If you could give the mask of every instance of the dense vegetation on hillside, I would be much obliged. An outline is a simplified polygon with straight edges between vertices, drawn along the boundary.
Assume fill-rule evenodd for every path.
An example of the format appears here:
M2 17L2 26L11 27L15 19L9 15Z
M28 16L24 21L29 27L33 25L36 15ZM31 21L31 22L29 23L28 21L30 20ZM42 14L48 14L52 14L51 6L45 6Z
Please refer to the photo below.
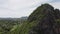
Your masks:
M4 24L0 26L2 26L0 29L0 34L60 34L60 10L58 9L53 9L55 8L48 4L42 4L42 5L37 8L37 9L32 12L34 13L30 13L32 14L27 18L29 19L26 19L22 20L22 23L21 22L21 20L13 20L15 21L8 20L6 21L7 20L1 21L0 22L1 25L2 23ZM5 25L6 25L6 26L5 27ZM3 27L5 28L2 28Z
M12 28L14 28L18 27L16 26L19 25L26 21L27 17L26 18L24 17L20 18L0 18L0 34L6 34L6 33L11 31L15 29Z
M53 9L55 8L48 4L44 4L39 7L29 16L28 21L31 22L36 21L37 25L32 28L30 32L30 34L60 34L60 13L59 9Z

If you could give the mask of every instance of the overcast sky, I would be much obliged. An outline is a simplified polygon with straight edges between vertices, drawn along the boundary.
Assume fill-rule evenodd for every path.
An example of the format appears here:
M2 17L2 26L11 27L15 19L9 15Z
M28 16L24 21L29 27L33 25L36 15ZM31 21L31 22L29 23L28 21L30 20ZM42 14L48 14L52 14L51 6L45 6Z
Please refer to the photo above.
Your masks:
M35 7L36 8L42 4L47 3L48 3L55 7L56 8L60 9L60 0L0 0L0 17L8 18L6 17L18 18L23 16L27 16L31 14L33 11L34 9L35 11Z

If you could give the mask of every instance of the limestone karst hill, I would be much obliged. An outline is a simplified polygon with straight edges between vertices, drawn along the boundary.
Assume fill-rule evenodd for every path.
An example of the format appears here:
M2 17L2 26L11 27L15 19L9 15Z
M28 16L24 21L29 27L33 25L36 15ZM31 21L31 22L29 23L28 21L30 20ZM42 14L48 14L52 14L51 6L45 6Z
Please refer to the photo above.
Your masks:
M29 33L32 34L60 34L60 13L59 9L53 9L55 8L48 4L43 4L40 6L29 16L28 21L31 22L35 21L37 24L37 25L32 28Z

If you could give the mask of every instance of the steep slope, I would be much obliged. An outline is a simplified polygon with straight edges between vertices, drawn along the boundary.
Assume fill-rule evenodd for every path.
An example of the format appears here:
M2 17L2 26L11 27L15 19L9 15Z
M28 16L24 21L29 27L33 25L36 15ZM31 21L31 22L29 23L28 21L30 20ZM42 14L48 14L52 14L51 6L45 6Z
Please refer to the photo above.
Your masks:
M29 22L38 21L35 23L39 23L34 27L33 27L29 33L30 34L60 34L60 11L57 9L53 10L55 9L50 5L48 4L44 4L39 7L29 16L28 20Z
M54 11L54 9L51 5L47 4L44 4L40 6L29 16L28 20L32 22L32 21L37 20L40 18L42 17L40 16L46 15L48 15L46 14Z

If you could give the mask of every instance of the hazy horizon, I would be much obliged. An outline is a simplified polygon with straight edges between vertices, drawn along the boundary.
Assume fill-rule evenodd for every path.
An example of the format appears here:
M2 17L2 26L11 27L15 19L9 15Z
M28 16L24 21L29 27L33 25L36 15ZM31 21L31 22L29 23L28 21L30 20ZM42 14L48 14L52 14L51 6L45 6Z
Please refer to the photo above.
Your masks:
M0 0L0 18L19 18L25 16L29 16L36 8L42 4L47 3L48 3L54 7L60 9L60 0Z

